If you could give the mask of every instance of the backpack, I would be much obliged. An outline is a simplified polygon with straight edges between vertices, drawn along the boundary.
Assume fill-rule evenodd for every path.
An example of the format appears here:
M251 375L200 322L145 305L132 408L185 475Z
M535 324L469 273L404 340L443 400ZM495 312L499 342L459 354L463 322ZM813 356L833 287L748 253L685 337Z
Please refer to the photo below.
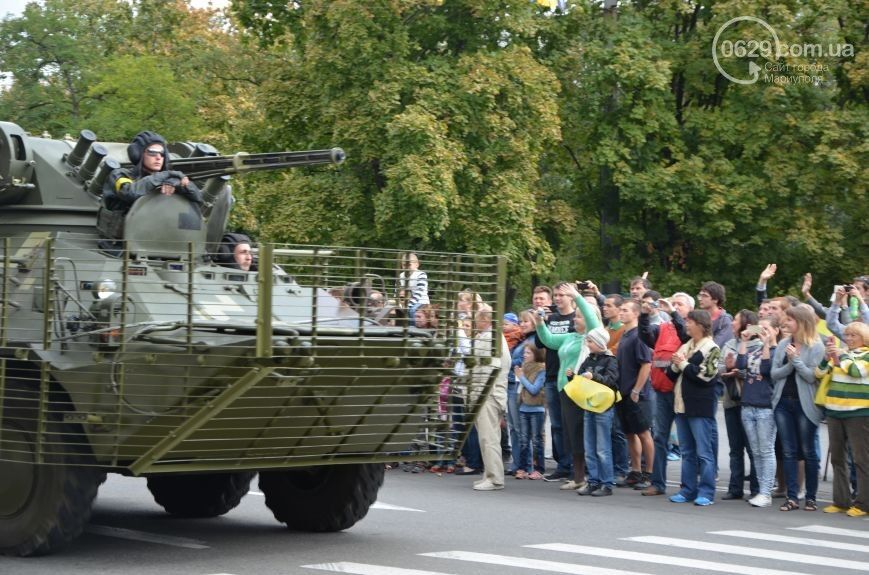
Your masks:
M651 378L652 387L657 391L663 393L671 392L674 387L674 382L669 379L666 374L667 367L669 366L672 355L681 347L682 343L676 331L675 326L671 323L663 323L660 326L652 357Z

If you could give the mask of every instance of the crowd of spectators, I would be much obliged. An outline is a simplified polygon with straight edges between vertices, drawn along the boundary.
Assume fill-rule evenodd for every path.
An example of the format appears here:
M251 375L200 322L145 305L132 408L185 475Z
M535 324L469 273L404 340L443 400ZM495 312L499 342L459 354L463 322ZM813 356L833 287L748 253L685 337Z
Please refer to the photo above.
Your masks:
M705 507L715 503L718 474L718 409L722 407L730 457L728 488L720 500L746 500L753 507L771 507L775 498L781 498L780 511L816 510L821 460L818 426L825 420L829 431L829 456L833 469L833 503L822 510L857 517L869 514L869 290L869 276L835 288L827 308L811 295L812 277L806 273L801 289L805 303L792 296L767 298L766 286L777 270L772 263L759 275L756 308L727 312L725 286L713 281L702 283L696 297L682 291L662 298L645 275L630 280L630 294L603 294L592 280L534 287L531 308L504 315L503 374L474 421L460 461L438 462L431 471L483 476L473 487L482 491L504 489L505 477L558 483L560 489L583 496L608 497L621 488L649 497L667 495L667 463L681 458L680 488L669 494L669 501ZM452 376L443 389L461 389L467 399L492 370L481 362L466 371L462 358L493 352L492 309L469 292L460 294L455 310L460 326ZM620 400L602 413L586 412L570 399L564 388L577 374L598 382L620 394ZM461 406L453 400L448 409L456 435L464 432ZM544 446L546 417L554 466L547 473ZM679 454L675 456L671 430L675 426Z

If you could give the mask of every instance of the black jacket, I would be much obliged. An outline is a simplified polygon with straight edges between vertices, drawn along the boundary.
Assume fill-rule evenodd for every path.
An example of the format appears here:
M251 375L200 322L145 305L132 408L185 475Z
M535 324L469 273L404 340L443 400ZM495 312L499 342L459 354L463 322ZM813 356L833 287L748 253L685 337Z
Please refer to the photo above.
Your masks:
M618 365L616 357L610 354L598 354L590 353L581 365L579 369L579 375L591 371L593 380L609 387L615 391L618 389Z
M700 351L697 351L687 359L688 365L682 370L681 393L685 408L685 416L714 418L717 400L716 387L717 377L713 376L708 380L701 377L703 370L703 364L706 359ZM673 370L672 366L667 368L667 375L674 383L678 380L680 373ZM711 353L720 355L720 351L716 346ZM717 365L717 356L712 363Z

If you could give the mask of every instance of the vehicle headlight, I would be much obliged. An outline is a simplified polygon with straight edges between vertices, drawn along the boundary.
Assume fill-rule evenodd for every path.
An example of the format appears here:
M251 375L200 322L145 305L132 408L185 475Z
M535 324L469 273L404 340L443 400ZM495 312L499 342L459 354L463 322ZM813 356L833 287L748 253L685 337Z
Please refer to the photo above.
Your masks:
M110 279L103 279L95 284L93 294L99 299L104 299L114 294L117 290L117 286L115 281Z

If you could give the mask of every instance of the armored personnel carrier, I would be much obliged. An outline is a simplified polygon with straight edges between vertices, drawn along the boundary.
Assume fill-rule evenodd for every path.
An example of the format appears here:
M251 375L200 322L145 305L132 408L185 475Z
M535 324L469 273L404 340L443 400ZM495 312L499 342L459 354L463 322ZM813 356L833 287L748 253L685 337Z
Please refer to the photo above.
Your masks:
M293 530L334 531L348 528L365 516L383 482L385 462L454 459L467 431L460 422L472 420L500 370L500 344L474 350L472 326L455 312L456 294L469 289L494 307L496 323L502 315L503 262L496 257L417 252L421 269L427 272L434 320L422 330L401 317L405 306L397 294L404 260L397 250L261 244L256 251L256 269L245 270L218 256L232 202L230 176L244 172L341 163L341 149L224 156L208 145L185 142L169 144L173 165L201 187L205 201L198 205L179 195L145 194L125 215L120 237L102 237L96 226L104 181L112 171L129 164L126 144L101 142L87 129L76 139L35 138L13 123L0 122L0 552L27 556L49 553L77 538L87 524L94 499L107 473L146 477L155 500L174 516L216 517L238 505L256 474L268 508ZM450 364L462 362L471 376L460 377Z

